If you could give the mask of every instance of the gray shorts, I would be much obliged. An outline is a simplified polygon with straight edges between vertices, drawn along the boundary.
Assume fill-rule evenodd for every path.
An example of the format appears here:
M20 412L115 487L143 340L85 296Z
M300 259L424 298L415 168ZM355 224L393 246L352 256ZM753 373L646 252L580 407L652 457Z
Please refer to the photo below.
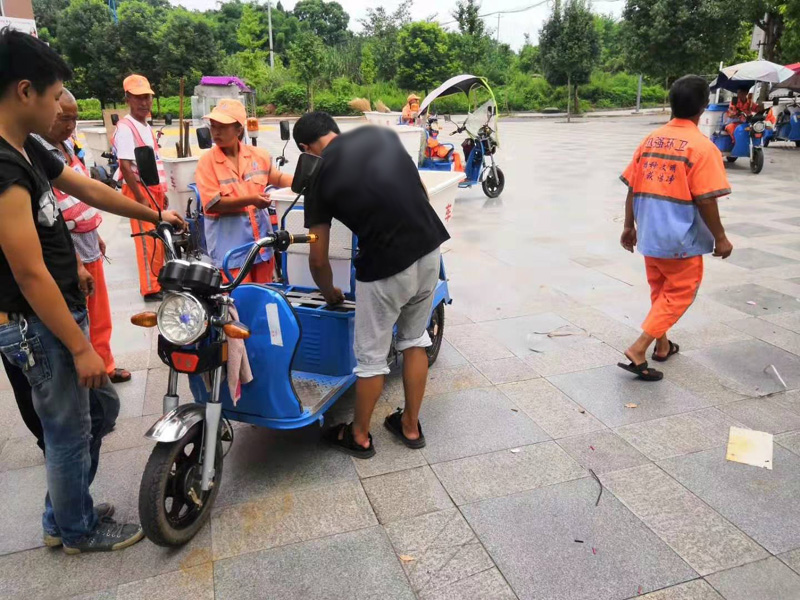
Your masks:
M357 363L354 373L359 377L372 377L389 373L387 357L391 346L394 324L398 325L396 347L399 352L414 347L428 347L432 344L427 329L430 319L434 295L440 271L440 251L438 248L414 263L402 272L387 278L371 282L357 282L356 298L354 351Z

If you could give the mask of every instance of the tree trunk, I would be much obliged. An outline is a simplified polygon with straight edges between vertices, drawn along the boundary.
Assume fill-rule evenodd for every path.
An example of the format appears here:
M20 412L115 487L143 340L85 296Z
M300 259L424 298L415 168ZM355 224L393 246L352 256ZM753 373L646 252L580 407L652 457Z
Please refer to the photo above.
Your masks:
M573 102L574 112L576 115L580 115L582 113L579 102L579 97L578 93L579 87L577 84L573 87Z
M568 98L567 107L567 123L571 123L571 76L568 75L567 94Z
M308 111L313 112L314 110L313 86L310 82L307 86L308 109Z
M665 88L664 103L663 107L662 112L666 112L667 104L668 104L669 84L669 77L668 75L665 79Z

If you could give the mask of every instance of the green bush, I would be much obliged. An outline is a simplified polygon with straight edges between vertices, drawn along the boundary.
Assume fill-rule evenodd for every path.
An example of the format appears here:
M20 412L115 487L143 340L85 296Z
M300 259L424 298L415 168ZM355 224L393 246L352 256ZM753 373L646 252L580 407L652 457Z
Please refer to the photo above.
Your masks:
M325 111L333 115L341 116L359 114L350 108L348 104L352 98L350 95L335 95L331 92L323 92L316 95L315 100L315 110Z
M277 106L278 112L283 113L296 113L304 111L306 107L306 90L304 86L296 83L286 83L274 91L268 100Z

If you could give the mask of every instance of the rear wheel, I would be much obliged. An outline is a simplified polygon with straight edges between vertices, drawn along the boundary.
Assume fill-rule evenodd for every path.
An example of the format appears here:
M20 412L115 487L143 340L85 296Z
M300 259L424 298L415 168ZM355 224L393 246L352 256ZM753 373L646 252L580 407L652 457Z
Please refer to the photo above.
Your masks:
M737 162L735 161L739 158L737 157L731 156L727 156L726 158L727 162L732 163Z
M764 156L762 148L753 148L753 155L751 159L750 166L751 170L753 174L758 174L762 171L764 163Z
M492 169L488 169L486 176L482 184L483 191L488 198L498 198L504 189L504 174L498 166L496 169L497 176L495 180L495 174Z
M435 363L441 348L443 337L445 319L444 302L440 302L434 310L427 330L432 342L431 346L426 349L429 366L431 366Z
M155 544L168 547L180 546L189 542L208 520L221 482L223 462L223 451L221 442L217 440L217 450L215 460L215 473L211 489L204 493L201 488L201 478L203 447L204 421L200 421L182 438L176 442L156 444L144 471L139 494L139 511L142 527L146 536Z

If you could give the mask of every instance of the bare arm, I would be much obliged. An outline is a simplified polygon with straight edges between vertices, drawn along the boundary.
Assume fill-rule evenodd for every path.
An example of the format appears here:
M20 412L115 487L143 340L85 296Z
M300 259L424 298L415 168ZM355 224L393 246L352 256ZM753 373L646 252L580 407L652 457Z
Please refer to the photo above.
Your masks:
M722 225L716 198L710 198L701 200L697 202L698 209L703 220L714 237L715 241L715 248L714 255L726 258L731 254L733 248L726 235L723 225Z
M293 180L293 175L288 173L284 173L277 169L272 169L269 176L269 183L279 188L291 187Z
M264 208L268 205L269 201L266 196L244 196L240 197L221 197L218 201L204 209L207 214L217 214L236 213L249 206L255 206L258 208Z
M624 227L620 242L623 247L630 252L633 252L637 243L637 239L633 206L633 190L629 188L626 200L625 208Z
M103 362L95 353L88 339L74 319L55 281L45 265L41 247L32 216L30 193L20 186L13 186L0 196L0 248L8 261L14 277L22 293L36 314L50 331L62 342L73 355L82 385L89 387L99 387L105 372Z
M135 174L133 172L132 167L133 161L125 159L119 159L119 165L124 181L132 191L138 203L146 206L150 205L149 199L141 190Z
M309 262L309 267L314 281L326 300L330 304L337 304L345 300L341 291L333 285L333 275L329 258L330 225L318 225L310 228L309 233L314 234L318 236L316 243L310 245Z
M128 198L95 180L77 173L73 170L65 168L60 176L53 181L55 187L79 199L89 205L107 212L132 219L149 222L155 224L159 223L159 213L145 205L131 202ZM162 219L177 227L183 227L183 220L171 211L162 211Z

